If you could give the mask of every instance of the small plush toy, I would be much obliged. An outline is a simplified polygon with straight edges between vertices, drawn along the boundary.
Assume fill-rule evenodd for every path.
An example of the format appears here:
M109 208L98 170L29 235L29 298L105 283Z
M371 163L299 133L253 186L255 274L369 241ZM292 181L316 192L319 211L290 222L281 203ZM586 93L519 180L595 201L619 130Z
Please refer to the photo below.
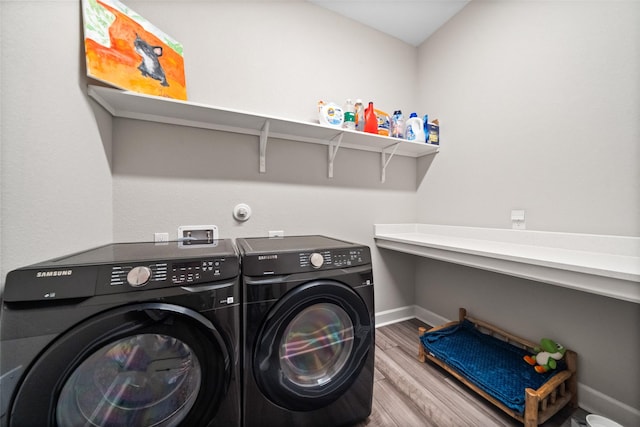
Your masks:
M540 346L533 349L538 353L535 355L528 355L524 356L524 360L528 363L533 366L538 373L543 373L556 368L558 363L555 361L562 359L566 351L563 346L548 338L543 338L540 342Z

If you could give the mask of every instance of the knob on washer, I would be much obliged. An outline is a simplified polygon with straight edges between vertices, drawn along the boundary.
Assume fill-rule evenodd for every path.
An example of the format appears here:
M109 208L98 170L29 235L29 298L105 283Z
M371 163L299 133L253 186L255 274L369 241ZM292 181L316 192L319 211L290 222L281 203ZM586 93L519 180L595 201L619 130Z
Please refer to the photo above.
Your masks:
M143 266L138 266L133 268L128 272L127 277L127 282L133 287L139 287L143 286L148 282L151 277L151 271L149 267Z
M311 265L315 268L319 268L323 265L324 261L324 257L319 253L312 253L309 258Z

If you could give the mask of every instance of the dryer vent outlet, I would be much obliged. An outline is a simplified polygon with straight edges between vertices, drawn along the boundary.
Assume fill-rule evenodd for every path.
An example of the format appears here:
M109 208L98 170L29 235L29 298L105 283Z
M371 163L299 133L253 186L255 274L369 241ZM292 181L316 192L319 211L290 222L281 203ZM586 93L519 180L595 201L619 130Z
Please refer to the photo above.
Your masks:
M178 240L184 245L210 245L215 243L218 238L218 228L214 225L199 225L193 226L180 226L178 229Z

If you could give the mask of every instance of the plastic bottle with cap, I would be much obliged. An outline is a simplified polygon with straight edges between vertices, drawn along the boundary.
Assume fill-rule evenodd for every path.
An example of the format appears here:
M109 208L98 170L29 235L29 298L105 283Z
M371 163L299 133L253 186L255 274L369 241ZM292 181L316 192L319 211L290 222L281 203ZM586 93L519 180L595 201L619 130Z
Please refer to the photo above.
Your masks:
M426 136L424 130L424 124L422 119L413 111L410 116L406 123L405 130L405 135L406 139L410 141L421 142L425 142Z
M351 99L347 99L343 108L344 112L344 117L343 128L351 130L355 130L355 118L356 112L355 107Z
M364 107L363 103L361 99L356 99L355 106L354 104L355 110L355 126L356 130L360 131L364 131Z
M373 102L369 102L368 107L365 108L365 112L364 119L365 117L364 132L376 134L378 133L378 122L374 107Z
M401 110L395 110L392 117L391 130L391 136L397 138L404 138L404 131L405 125L403 115Z

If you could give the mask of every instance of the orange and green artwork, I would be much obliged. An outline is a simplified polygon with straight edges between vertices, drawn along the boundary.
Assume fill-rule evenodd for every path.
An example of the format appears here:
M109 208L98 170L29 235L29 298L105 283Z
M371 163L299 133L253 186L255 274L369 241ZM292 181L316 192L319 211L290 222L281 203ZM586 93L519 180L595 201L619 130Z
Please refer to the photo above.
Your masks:
M125 5L116 0L82 0L85 50L88 76L119 88L142 93L184 100L187 99L182 45Z

